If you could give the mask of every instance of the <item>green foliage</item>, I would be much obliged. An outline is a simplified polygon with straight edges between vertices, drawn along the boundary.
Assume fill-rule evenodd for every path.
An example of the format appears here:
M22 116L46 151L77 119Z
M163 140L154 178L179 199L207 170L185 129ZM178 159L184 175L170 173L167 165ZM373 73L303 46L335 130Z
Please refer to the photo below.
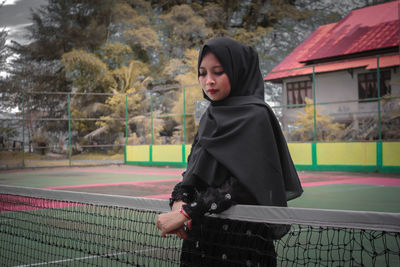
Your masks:
M6 45L6 40L8 33L6 30L2 29L1 31L0 29L0 71L4 71L6 68L5 69L6 64L6 60L10 54L9 50Z
M133 60L127 66L123 66L120 68L113 71L113 76L117 83L115 87L113 88L115 92L124 93L134 89L137 91L140 89L144 89L147 85L151 78L150 77L144 78L148 75L150 71L147 65L139 61Z
M149 18L149 16L140 14L127 3L121 2L123 3L116 4L113 9L113 22L117 25L116 29L120 32L123 37L124 41L130 45L137 57L144 61L148 61L147 51L158 48L159 44L158 35L155 30L151 25ZM142 3L139 3L138 6L146 6Z
M49 146L48 148L49 143L48 142L48 138L45 134L41 133L41 134L34 136L32 139L34 147L34 152L38 152L39 154L44 155L49 151Z
M72 120L71 123L71 130L74 131L79 132L79 136L83 136L91 132L91 131L95 126L95 122L91 121L80 120L83 118L87 118L88 116L88 112L84 111L81 110L79 106L71 105L71 118L77 119L79 120Z
M224 12L224 10L222 6L214 2L209 2L202 6L198 6L194 5L193 7L200 16L204 18L206 24L205 25L215 31L219 31L224 30L227 24L227 18L228 14Z
M400 137L400 97L391 97L390 93L383 97L381 101L382 113L382 138L386 140L398 140ZM400 85L400 80L396 82ZM376 117L376 122L378 119Z
M135 47L144 51L151 49L158 48L160 44L159 45L158 37L157 33L151 27L145 26L141 26L141 27L133 29L126 30L124 33L124 36L126 40L131 46Z
M265 14L269 21L268 25L272 25L278 21L283 18L288 18L288 17L296 20L300 20L305 19L309 17L313 14L313 10L305 10L301 11L294 5L293 5L292 1L284 0L271 0L270 3L270 7L267 9Z
M183 94L181 93L179 94L178 99L174 105L173 112L177 114L183 114L184 100L185 102L185 112L190 114L194 114L196 100L203 99L203 95L201 87L198 83L197 70L197 63L198 51L194 49L189 49L185 51L185 56L183 62L186 66L188 70L186 73L178 75L176 79L184 88L186 85L185 92L185 99L183 99ZM186 132L188 141L190 142L193 140L196 128L194 118L193 116L186 116ZM180 120L181 125L183 125L183 116ZM186 86L191 85L193 86Z
M13 137L17 136L18 132L16 128L8 125L0 125L0 137L6 138L5 139L5 140L9 139Z
M338 20L343 14L331 10L332 2L304 0L299 1L285 0L254 0L248 1L234 0L198 1L170 0L105 0L101 1L83 0L49 0L47 4L32 13L32 25L28 27L29 44L24 45L13 43L12 52L19 54L8 70L11 76L1 81L2 105L21 106L21 92L68 92L91 93L87 95L72 94L71 103L72 118L103 118L98 123L93 120L72 120L72 126L77 141L90 145L90 140L83 138L89 134L107 134L112 139L110 143L121 142L121 132L125 133L124 120L110 120L114 118L125 118L125 94L128 94L128 111L131 125L129 135L137 143L149 142L150 127L149 116L149 100L145 91L151 88L150 83L180 84L186 88L185 113L193 114L195 100L203 98L197 77L197 61L198 49L207 39L217 36L228 36L252 46L259 52L263 74L269 70L309 34L304 28L311 31L320 25ZM64 97L52 96L52 102L47 95L33 95L24 101L31 113L51 117L62 117L66 115L67 103ZM178 128L183 132L183 120L171 120L167 123L158 118L154 125L155 143L162 142L160 132L168 130L169 134ZM317 120L321 129L320 140L331 140L341 127L319 113ZM300 138L312 138L313 128L310 110L306 110L298 119L298 131L294 134ZM157 112L183 113L182 91L170 101L162 103ZM38 122L33 126L44 131L56 133L65 128L64 124ZM195 129L193 116L186 116L188 142L192 140ZM0 34L0 68L4 66L4 48L5 34L3 30ZM97 95L92 93L115 93L113 95ZM147 117L139 119L142 113Z
M304 108L304 112L298 111L297 119L294 124L298 128L294 131L288 133L288 134L292 140L305 141L312 141L314 138L314 109L313 100L306 98L306 104ZM343 124L333 122L333 118L328 115L324 115L316 108L315 116L317 124L316 126L317 130L317 141L325 141L340 140L343 133L344 128Z
M107 62L109 66L110 69L114 69L123 66L129 59L133 52L130 46L117 42L111 43L113 42L108 42L103 46L102 50L103 54L103 60Z
M134 60L130 61L128 66L122 64L124 59L129 56L131 51L130 47L119 43L107 43L103 49L104 59L94 54L80 50L78 51L74 50L63 55L62 62L64 64L68 77L78 92L95 93L102 93L113 92L114 94L109 96L105 95L75 95L72 102L74 106L72 110L72 116L77 116L80 118L92 118L96 117L102 119L95 123L90 120L77 121L71 127L79 132L78 137L88 135L94 140L104 134L117 137L121 132L125 132L125 122L121 120L112 120L116 118L120 119L125 118L127 110L130 116L137 115L140 109L142 97L138 92L140 89L144 89L149 79L145 79L149 72L149 68L144 63ZM110 60L121 66L113 70L104 61Z
M100 59L96 55L86 52L82 50L74 50L67 53L62 56L62 62L67 72L67 76L71 81L74 87L78 89L76 90L81 93L95 93L93 92L101 93L110 92L109 88L115 86L115 82L110 71L108 70L108 66Z
M234 39L240 42L245 43L252 46L255 46L262 42L262 38L265 34L267 30L264 28L260 26L261 27L258 27L252 31L241 28L236 31L234 37Z
M212 30L206 27L205 26L206 22L201 16L197 15L189 5L185 4L182 5L174 6L168 13L161 16L161 17L165 22L165 30L167 34L169 42L174 45L179 45L181 49L184 49L192 47L195 45L199 45L203 43L207 38L211 36Z
M85 0L74 1L64 0L49 0L47 5L42 6L39 10L33 11L32 16L33 24L29 29L29 35L34 42L24 47L30 51L33 59L59 59L64 53L77 48L95 49L101 46L106 39L108 34L107 27L110 21L110 15L112 0L97 1Z
M148 25L149 21L147 17L143 15L140 15L138 11L131 7L128 3L122 2L116 4L115 5L112 10L112 14L113 20L114 23L118 23L125 24L125 26L144 26Z

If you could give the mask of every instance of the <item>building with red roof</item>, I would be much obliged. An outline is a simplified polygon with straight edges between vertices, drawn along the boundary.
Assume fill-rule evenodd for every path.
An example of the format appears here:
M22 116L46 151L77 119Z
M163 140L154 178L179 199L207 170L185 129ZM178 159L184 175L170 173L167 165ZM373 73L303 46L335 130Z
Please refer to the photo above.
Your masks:
M306 97L313 99L317 103L336 102L331 104L320 106L321 112L329 115L337 121L343 122L348 126L377 114L377 108L378 88L380 92L380 98L386 95L395 96L400 96L400 56L399 52L400 40L399 18L400 8L400 1L393 1L351 11L346 17L335 23L321 26L296 48L263 79L273 83L282 84L283 92L283 105L286 106L282 122L285 130L290 131L289 127L294 121L299 107L290 105L304 105ZM377 82L378 68L379 72L380 86ZM393 106L399 106L399 97ZM313 95L313 84L316 92Z

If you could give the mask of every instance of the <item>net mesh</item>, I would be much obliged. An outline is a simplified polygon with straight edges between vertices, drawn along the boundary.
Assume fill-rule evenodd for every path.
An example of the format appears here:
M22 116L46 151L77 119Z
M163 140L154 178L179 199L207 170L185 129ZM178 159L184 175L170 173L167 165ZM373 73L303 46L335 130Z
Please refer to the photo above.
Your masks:
M158 213L169 210L166 201L82 193L8 187L0 185L0 263L5 266L116 266L179 266L182 260L189 266L217 265L222 266L265 266L276 261L278 266L400 266L400 237L399 214L334 212L326 211L263 207L236 207L219 217L207 217L202 225L194 224L194 231L203 236L198 239L195 233L193 238L182 245L182 241L174 235L162 238L155 226L155 220ZM349 221L353 221L354 225L349 227ZM326 220L319 218L324 215Z

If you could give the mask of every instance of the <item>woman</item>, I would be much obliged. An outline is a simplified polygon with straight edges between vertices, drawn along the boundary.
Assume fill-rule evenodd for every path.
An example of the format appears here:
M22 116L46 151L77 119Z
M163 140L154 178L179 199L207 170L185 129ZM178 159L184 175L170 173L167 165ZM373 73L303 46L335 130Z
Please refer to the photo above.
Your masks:
M287 201L302 195L302 189L279 124L271 109L264 101L264 87L263 80L259 67L258 55L252 48L227 38L216 38L207 42L200 51L198 63L198 75L204 97L211 103L201 120L188 160L187 170L183 174L183 180L175 186L170 202L173 211L157 216L157 226L161 231L161 235L176 234L184 240L181 259L181 266L233 266L237 265L252 266L276 266L276 256L272 240L280 237L285 231L270 225L244 222L236 225L231 221L204 216L211 213L219 213L236 204L287 206ZM247 237L253 231L257 231L256 237Z

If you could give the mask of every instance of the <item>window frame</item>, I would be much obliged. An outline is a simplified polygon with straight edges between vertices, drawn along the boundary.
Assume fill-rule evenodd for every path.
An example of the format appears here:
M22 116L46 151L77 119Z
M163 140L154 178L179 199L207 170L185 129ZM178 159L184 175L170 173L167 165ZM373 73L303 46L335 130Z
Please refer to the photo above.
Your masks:
M378 97L377 76L377 71L371 71L369 72L365 72L357 74L358 95L358 99L360 102L369 101L376 101ZM391 72L390 68L385 70L380 70L380 98L387 94L391 94L391 87L390 83L391 79Z
M286 91L287 101L288 108L296 108L298 107L306 104L305 99L306 97L312 99L313 99L312 90L312 81L310 80L301 80L299 81L291 82L287 82L286 85Z

